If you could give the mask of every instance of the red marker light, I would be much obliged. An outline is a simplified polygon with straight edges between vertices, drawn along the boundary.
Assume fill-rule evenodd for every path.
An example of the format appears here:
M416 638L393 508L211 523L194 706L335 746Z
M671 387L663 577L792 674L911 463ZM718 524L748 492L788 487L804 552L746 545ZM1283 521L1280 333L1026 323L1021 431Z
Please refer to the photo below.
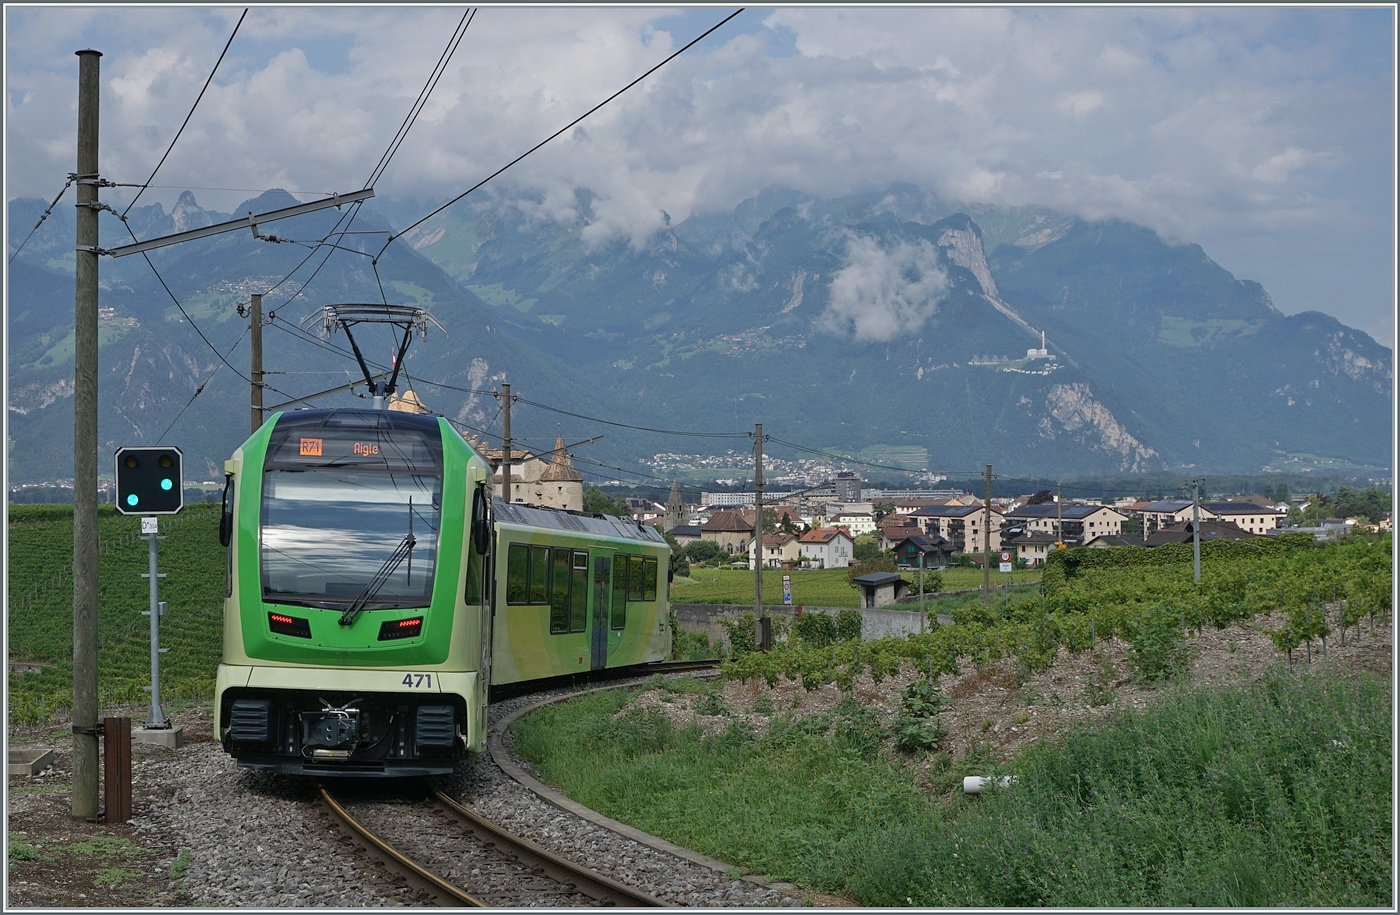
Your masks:
M416 637L421 634L423 616L399 620L385 621L381 624L378 640L390 640Z

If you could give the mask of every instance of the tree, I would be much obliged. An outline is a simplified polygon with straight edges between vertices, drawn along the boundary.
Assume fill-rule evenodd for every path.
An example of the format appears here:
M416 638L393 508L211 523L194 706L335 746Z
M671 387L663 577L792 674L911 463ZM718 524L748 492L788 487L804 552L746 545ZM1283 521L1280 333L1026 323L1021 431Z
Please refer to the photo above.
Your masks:
M687 544L684 548L685 554L690 561L698 563L704 563L714 558L722 552L718 544L712 541L698 540Z
M771 531L779 525L776 509L770 508L762 508L762 529L765 531Z
M863 567L886 558L884 552L879 549L877 539L874 534L863 534L854 538L853 557L861 563Z
M1288 486L1283 483L1279 483L1273 495L1276 502L1281 503L1287 503L1290 497Z
M885 518L894 513L896 509L895 503L891 502L876 503L872 506L875 520L877 524Z
M784 510L779 526L785 533L791 534L795 533L795 527L792 520L787 512Z
M880 572L896 572L896 565L892 559L881 558L870 562L857 565L848 566L846 575L848 583L854 588L860 587L853 581L857 577Z
M670 564L671 577L688 577L689 571L689 565L686 554L676 538L668 532L663 532L663 535L671 549Z
M612 499L595 486L584 489L583 498L583 511L613 515L620 517L632 517L632 511L624 498Z

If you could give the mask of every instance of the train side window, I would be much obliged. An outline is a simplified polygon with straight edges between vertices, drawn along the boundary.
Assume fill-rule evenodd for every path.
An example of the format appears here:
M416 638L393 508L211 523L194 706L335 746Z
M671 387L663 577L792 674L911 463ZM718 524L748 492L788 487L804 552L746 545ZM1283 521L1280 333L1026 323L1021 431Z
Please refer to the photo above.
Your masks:
M554 634L569 632L569 603L571 551L566 549L554 549L552 559L552 589L550 605L550 632Z
M587 624L587 604L589 592L588 583L588 552L576 551L573 555L572 584L570 599L570 632L584 632Z
M226 547L226 597L231 597L234 573L233 568L233 510L235 494L234 489L235 485L233 475L227 474L223 498L223 505L220 521L219 537L222 545Z
M528 561L528 548L521 544L510 544L508 554L507 585L507 604L514 604L526 603L526 592Z
M544 604L549 603L548 588L549 562L549 547L531 547L531 557L529 573L529 591L528 602L534 604Z
M612 591L611 628L616 629L624 629L626 622L627 592L627 579L629 564L627 555L617 554L614 563L612 581Z
M643 601L655 601L657 594L658 560L653 557L646 557L643 562L644 592Z
M644 591L643 578L643 556L630 556L628 566L628 596L630 600L637 601L643 600Z

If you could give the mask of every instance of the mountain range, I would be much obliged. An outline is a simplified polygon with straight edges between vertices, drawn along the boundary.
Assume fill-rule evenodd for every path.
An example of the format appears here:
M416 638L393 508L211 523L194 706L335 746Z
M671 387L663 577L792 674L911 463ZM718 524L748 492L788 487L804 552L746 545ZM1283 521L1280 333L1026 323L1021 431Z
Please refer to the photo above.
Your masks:
M392 227L405 226L432 208L431 202L376 199L359 214L341 250L307 281L321 257L306 244L327 235L343 213L328 210L265 226L285 241L260 241L245 230L151 252L164 286L140 256L102 260L99 453L162 439L186 451L187 479L218 479L222 461L249 431L247 324L235 307L259 290L275 318L264 332L269 406L360 377L343 335L299 326L320 304L382 301L427 307L449 332L412 343L403 368L428 407L498 442L500 405L488 392L505 379L523 400L513 408L513 433L527 447L548 450L557 431L570 441L606 435L585 450L589 461L628 469L658 452L703 454L750 448L740 436L762 421L773 454L790 446L887 456L912 468L1046 475L1176 471L1246 474L1321 459L1374 468L1389 466L1393 354L1365 334L1317 311L1283 316L1259 284L1233 277L1195 244L1171 242L1129 221L1090 221L1043 208L951 207L916 186L894 186L877 193L829 199L773 188L728 212L693 216L639 241L606 236L584 190L569 203L495 193L451 206L371 259ZM72 213L60 205L26 245L8 272L9 469L12 481L38 481L72 474ZM187 191L168 213L159 205L133 208L126 223L142 239L233 218L203 209ZM11 254L46 203L21 198L10 203ZM386 330L357 330L368 359L387 366L397 343ZM264 212L297 202L277 190L243 203L234 212ZM104 214L103 247L131 240L122 224ZM340 393L317 404L360 402ZM309 254L311 262L276 287Z

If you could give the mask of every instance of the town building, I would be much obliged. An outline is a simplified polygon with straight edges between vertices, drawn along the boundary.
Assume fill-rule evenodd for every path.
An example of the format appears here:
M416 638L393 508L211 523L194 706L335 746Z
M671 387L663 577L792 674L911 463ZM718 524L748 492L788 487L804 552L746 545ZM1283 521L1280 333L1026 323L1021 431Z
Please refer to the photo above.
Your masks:
M911 533L891 546L898 567L916 569L921 567L926 570L947 568L953 551L951 545L945 539L935 534Z
M1046 533L1072 546L1080 545L1102 534L1121 534L1122 524L1128 517L1115 509L1098 504L1093 505L1056 503L1041 503L1019 507L1005 515L1008 529L1021 529L1028 533Z
M796 565L801 554L801 546L797 535L780 531L775 533L764 533L762 556L764 566L768 568L790 568ZM752 569L752 558L749 565Z
M985 547L997 552L1001 547L1001 529L1003 517L1000 511L995 508L991 509L990 547L984 545L984 508L979 505L948 504L921 508L912 514L926 534L937 534L952 545L954 551L961 553L981 553Z
M1051 534L1041 531L1026 531L1013 539L1008 537L1001 545L1002 550L1012 550L1014 562L1024 563L1027 567L1038 567L1043 565L1050 552L1056 548L1056 538Z
M1252 539L1259 536L1245 531L1232 522L1212 521L1203 520L1200 524L1200 540L1204 542L1216 540L1234 541ZM1158 530L1149 536L1146 541L1146 546L1151 547L1182 543L1193 543L1195 539L1193 522L1187 521Z
M832 485L837 501L848 503L861 501L861 487L862 481L859 475L853 472L839 472L833 480Z
M738 555L748 551L754 532L754 525L751 519L736 511L721 510L716 512L700 527L702 539L714 542L729 555Z
M854 538L866 534L874 534L876 527L873 515L867 512L843 511L827 518L831 526L847 528Z
M854 540L844 528L817 528L803 534L798 538L802 557L810 567L821 568L843 568L849 565L853 552Z

